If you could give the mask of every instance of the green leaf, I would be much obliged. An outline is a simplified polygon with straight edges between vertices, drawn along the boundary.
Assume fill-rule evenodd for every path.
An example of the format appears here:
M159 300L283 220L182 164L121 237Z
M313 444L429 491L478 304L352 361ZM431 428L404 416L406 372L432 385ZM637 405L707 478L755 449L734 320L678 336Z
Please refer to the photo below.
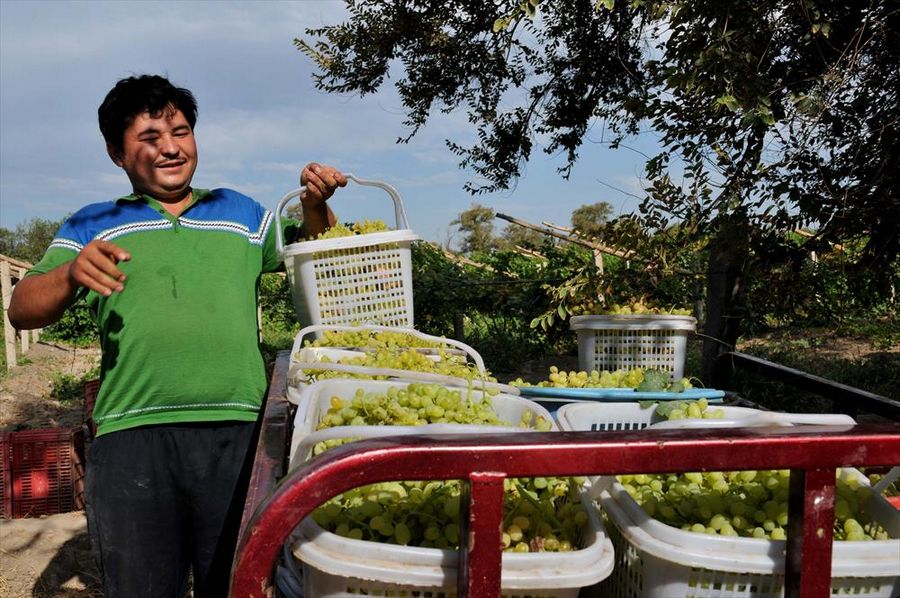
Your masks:
M737 99L733 95L727 94L729 95L724 95L717 98L716 103L724 106L733 112L738 110L739 106Z
M615 4L615 0L598 0L595 6L595 11L599 11L601 8L609 11L613 10Z

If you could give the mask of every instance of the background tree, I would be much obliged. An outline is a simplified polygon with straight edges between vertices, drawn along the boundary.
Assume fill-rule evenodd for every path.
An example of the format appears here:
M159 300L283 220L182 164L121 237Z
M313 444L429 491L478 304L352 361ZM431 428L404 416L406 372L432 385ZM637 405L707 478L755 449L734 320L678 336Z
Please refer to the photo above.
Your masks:
M535 138L547 139L545 151L567 156L561 175L569 175L586 131L597 122L613 133L612 148L644 124L659 133L662 150L645 165L649 184L640 211L645 227L661 232L677 221L685 248L700 238L713 235L708 248L706 334L732 346L737 339L746 289L772 265L805 258L807 246L854 241L861 247L846 269L859 275L850 284L884 293L893 281L873 273L893 271L900 248L897 223L900 219L897 184L900 69L900 11L889 0L759 0L598 1L536 0L487 3L477 0L437 3L424 0L372 0L350 3L350 18L343 24L306 31L311 40L296 43L318 62L317 86L326 91L372 93L391 75L407 111L408 141L436 110L465 110L477 130L477 140L470 148L447 142L481 182L465 185L473 194L509 187L530 157ZM785 242L784 233L800 226L814 226L816 234L799 247ZM721 343L709 342L705 356L708 366L721 349Z
M613 207L607 202L601 202L583 205L572 212L571 219L571 225L581 234L588 237L598 237L613 214Z
M511 249L516 247L520 247L533 250L538 250L547 243L551 243L551 238L537 231L526 228L515 224L510 223L505 226L501 235L501 239L503 246Z
M38 262L41 258L52 241L63 220L56 221L39 218L34 218L27 222L17 225L14 231L0 227L0 253L18 259L32 263Z
M497 246L497 240L494 235L494 228L493 221L495 217L495 213L492 209L475 202L470 209L460 213L458 217L451 222L451 226L456 226L463 235L460 245L460 250L464 253L486 252Z

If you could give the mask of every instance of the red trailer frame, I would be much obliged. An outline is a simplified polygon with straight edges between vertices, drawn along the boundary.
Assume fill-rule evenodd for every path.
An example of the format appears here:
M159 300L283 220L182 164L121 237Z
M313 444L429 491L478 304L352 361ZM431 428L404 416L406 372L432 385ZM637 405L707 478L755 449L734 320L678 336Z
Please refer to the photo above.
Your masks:
M290 428L290 406L284 398L286 355L280 355L262 422L254 470L232 577L231 597L240 598L271 596L273 571L280 549L295 526L318 506L343 491L365 484L404 479L467 479L469 494L464 506L458 586L460 597L496 598L500 596L500 534L504 477L560 476L756 469L791 469L787 550L785 569L785 596L822 597L830 596L835 472L836 467L891 466L900 463L900 424L726 430L678 430L626 432L569 432L431 436L365 440L335 449L284 476Z

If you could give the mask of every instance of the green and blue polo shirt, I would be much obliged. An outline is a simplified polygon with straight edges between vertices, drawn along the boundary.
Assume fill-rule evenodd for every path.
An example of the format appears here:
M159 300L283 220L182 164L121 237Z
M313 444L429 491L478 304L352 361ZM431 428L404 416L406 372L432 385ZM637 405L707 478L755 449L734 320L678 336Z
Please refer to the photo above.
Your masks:
M250 198L229 189L193 190L192 204L176 219L151 197L130 195L114 201L88 205L69 218L62 226L42 259L29 273L43 273L74 259L82 248L95 238L111 242L130 252L132 260L118 264L127 277L124 291L105 297L90 290L84 296L99 325L102 350L101 385L93 415L99 435L144 425L232 420L255 421L266 387L266 374L258 343L257 290L261 273L276 270L281 264L275 251L274 215Z

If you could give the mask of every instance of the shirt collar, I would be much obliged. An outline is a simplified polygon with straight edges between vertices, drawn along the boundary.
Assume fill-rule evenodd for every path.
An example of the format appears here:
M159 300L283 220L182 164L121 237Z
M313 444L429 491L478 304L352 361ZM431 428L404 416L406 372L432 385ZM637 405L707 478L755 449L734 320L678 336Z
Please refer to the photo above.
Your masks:
M131 203L142 201L149 205L160 202L151 196L143 194L132 193L128 195L120 197L116 200L116 203L122 202ZM192 197L191 202L185 209L185 211L201 201L211 194L211 191L207 189L202 189L192 188Z

